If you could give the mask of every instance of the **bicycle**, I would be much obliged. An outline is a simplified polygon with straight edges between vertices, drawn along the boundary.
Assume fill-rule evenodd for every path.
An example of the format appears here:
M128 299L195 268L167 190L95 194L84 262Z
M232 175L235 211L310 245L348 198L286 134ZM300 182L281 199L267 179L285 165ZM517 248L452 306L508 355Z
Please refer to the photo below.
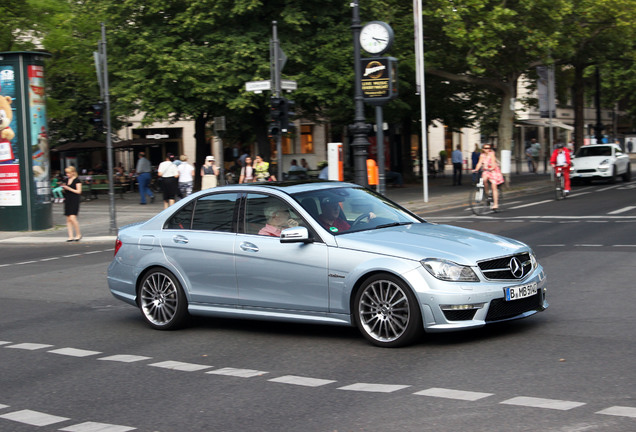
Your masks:
M555 169L555 175L554 179L555 187L555 194L556 200L560 200L564 199L568 196L565 192L565 177L563 174L563 169L568 167L556 166Z
M479 181L475 184L475 189L470 192L469 197L469 205L473 214L480 216L493 212L492 205L493 205L492 188L486 193L484 185L483 178L479 178ZM498 189L498 199L500 207L503 200L503 193L500 187Z

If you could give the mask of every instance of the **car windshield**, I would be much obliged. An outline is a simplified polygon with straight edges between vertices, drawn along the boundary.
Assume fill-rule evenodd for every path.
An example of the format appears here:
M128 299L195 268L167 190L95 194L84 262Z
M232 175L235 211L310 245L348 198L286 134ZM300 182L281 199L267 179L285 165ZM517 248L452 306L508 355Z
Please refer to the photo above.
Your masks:
M293 198L319 223L326 229L335 235L357 231L380 229L391 226L423 222L423 220L412 214L398 205L367 189L351 187L341 187L343 188L324 189L294 194Z
M598 147L582 147L577 151L576 156L577 158L581 157L602 156L611 156L612 152L611 147L607 146L600 146Z

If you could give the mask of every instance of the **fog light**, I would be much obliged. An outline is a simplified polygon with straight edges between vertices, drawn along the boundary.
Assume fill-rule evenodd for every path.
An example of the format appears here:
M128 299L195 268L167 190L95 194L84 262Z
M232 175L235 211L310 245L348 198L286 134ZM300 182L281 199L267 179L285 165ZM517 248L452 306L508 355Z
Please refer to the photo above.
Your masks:
M485 303L479 303L475 304L469 304L447 305L440 305L441 310L466 310L479 309L484 307Z

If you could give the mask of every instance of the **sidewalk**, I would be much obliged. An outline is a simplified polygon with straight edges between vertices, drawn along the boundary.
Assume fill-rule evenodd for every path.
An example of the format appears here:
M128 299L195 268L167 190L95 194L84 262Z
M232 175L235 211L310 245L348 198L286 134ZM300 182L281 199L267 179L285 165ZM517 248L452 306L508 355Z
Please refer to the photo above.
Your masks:
M452 186L452 171L447 170L446 175L428 179L428 202L424 202L424 191L422 183L406 184L404 188L387 187L385 196L417 214L423 215L429 212L467 205L469 192L472 188L470 174L464 174L462 186ZM99 199L81 202L79 220L83 237L81 241L68 243L69 246L90 242L115 242L116 234L110 233L111 220L108 195L100 195ZM67 233L63 211L63 204L53 204L53 228L39 231L0 231L0 243L66 243ZM115 226L119 228L132 223L148 220L163 210L163 202L159 194L153 204L139 205L139 194L128 192L121 198L116 194L115 203ZM510 189L505 190L506 198L520 194L530 194L551 186L549 174L531 174L522 172L521 174L512 174Z

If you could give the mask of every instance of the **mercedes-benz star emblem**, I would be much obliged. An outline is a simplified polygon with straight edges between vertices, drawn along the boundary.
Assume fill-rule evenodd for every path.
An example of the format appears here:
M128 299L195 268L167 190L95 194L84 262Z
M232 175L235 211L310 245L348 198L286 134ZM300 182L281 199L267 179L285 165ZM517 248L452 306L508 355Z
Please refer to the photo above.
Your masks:
M514 257L510 260L509 267L511 272L514 277L518 279L522 278L524 273L524 270L518 258Z

